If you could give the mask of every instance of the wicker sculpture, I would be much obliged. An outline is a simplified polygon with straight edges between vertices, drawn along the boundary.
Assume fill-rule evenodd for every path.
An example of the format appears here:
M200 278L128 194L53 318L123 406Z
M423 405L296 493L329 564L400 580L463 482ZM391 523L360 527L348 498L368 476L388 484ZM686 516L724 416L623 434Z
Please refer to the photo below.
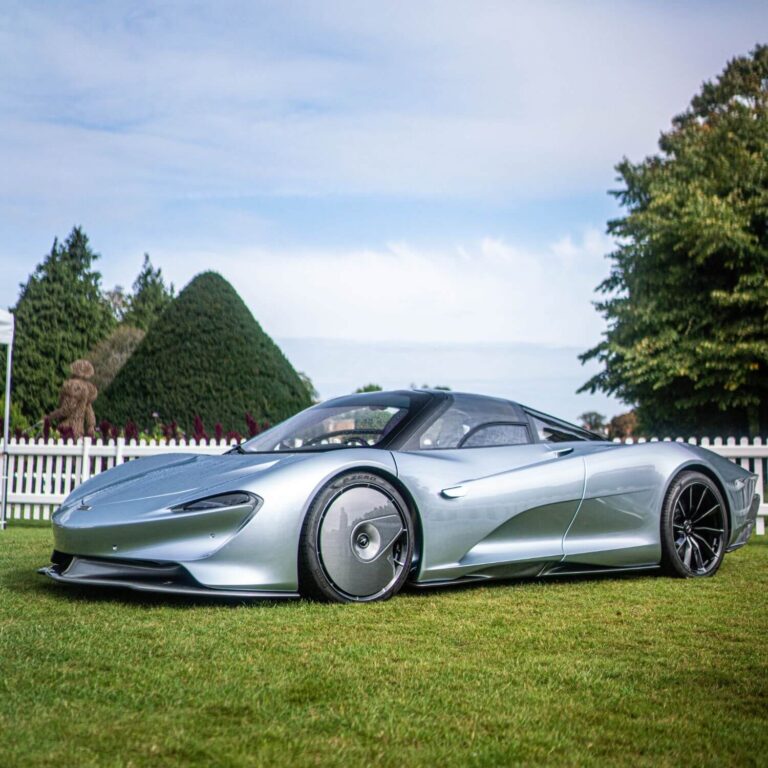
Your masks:
M72 377L66 380L62 386L58 408L45 417L50 421L57 421L59 432L68 433L76 440L86 435L90 437L94 437L95 417L92 405L97 396L98 391L94 384L88 381L94 374L94 368L88 360L81 359L73 362L70 369Z

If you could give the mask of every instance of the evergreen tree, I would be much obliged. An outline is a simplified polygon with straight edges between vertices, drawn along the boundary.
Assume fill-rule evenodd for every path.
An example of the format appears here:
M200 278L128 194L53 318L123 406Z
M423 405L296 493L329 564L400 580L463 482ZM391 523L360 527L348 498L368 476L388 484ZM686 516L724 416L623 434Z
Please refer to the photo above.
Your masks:
M107 387L133 353L145 336L145 332L140 329L121 323L112 331L110 335L99 341L86 357L92 364L94 368L94 374L91 381L100 392Z
M319 401L319 394L310 377L305 372L299 371L297 374L302 382L312 403L315 403Z
M262 329L231 285L215 272L205 272L194 278L149 329L146 336L94 404L98 418L122 425L130 419L144 429L154 426L153 412L165 423L176 421L186 432L192 432L197 416L209 429L218 422L224 431L243 430L246 412L259 422L277 423L311 404L307 388L280 350Z
M62 245L55 239L50 252L22 287L18 302L13 309L16 326L13 362L13 400L30 422L36 422L57 405L60 385L68 377L70 364L87 353L89 349L110 332L115 322L100 286L100 274L92 269L93 262L100 257L91 248L87 237L81 228L75 227Z
M751 55L731 60L717 81L705 83L686 111L674 119L671 130L660 136L660 153L634 165L626 159L616 167L624 186L615 194L628 214L609 223L608 232L618 238L610 276L597 288L607 297L597 305L609 324L601 343L581 356L582 362L595 358L604 368L579 390L605 390L636 406L641 430L662 433L760 432L768 426L768 46L757 46Z
M142 268L133 285L132 295L127 299L128 308L123 315L122 320L128 325L146 331L173 300L174 294L173 284L166 286L160 268L154 270L149 255L145 253Z

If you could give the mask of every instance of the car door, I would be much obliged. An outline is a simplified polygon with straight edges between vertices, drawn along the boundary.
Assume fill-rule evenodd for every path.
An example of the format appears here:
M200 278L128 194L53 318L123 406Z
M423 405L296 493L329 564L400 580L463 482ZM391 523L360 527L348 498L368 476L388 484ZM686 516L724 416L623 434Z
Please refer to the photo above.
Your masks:
M418 582L453 580L462 576L499 577L538 573L545 564L563 559L563 538L579 505L584 485L584 464L581 455L537 440L520 408L506 401L470 403L471 396L457 396L441 418L443 425L455 422L460 438L441 442L439 422L431 430L435 444L412 445L394 454L399 476L412 493L420 514L422 529Z
M661 557L659 535L659 516L665 473L660 473L655 463L644 454L645 448L622 446L602 441L579 441L579 430L548 415L526 409L537 435L562 450L572 446L574 454L583 454L585 479L583 499L563 541L564 565L571 564L574 568L601 567L642 567L657 563Z

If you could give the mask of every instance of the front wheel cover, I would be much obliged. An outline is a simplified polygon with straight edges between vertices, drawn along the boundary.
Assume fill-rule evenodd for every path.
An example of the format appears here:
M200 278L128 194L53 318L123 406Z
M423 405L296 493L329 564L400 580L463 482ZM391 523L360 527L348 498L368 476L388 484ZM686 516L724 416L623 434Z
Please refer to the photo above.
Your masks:
M720 567L729 538L729 525L727 509L723 498L716 484L704 474L692 471L686 471L677 476L669 487L662 510L661 521L662 567L671 575L687 578L711 577Z
M301 536L299 557L300 587L304 595L335 602L369 602L385 600L397 593L408 578L413 558L415 528L411 511L399 491L388 481L376 474L368 472L351 472L333 479L315 497L306 516Z

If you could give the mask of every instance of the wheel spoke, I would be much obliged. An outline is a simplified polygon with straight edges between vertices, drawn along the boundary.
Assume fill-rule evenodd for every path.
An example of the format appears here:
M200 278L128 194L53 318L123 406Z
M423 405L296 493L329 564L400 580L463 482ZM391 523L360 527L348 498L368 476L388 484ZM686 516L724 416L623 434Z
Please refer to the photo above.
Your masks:
M699 510L706 494L708 489L704 485L703 488L702 494L696 507L693 514L695 515Z
M685 566L690 569L691 565L691 557L693 549L689 538L685 538L685 544L687 545L684 553L683 560Z
M695 533L691 535L699 542L708 548L711 553L713 557L717 557L717 553L709 543L702 537Z
M696 531L705 531L723 534L725 529L720 528L716 528L705 526L696 526Z
M705 512L692 519L691 522L695 525L699 521L705 518L721 507L717 504Z
M693 549L694 561L697 563L696 568L700 570L704 569L704 563L702 554L699 546L695 539L691 536L691 544Z

